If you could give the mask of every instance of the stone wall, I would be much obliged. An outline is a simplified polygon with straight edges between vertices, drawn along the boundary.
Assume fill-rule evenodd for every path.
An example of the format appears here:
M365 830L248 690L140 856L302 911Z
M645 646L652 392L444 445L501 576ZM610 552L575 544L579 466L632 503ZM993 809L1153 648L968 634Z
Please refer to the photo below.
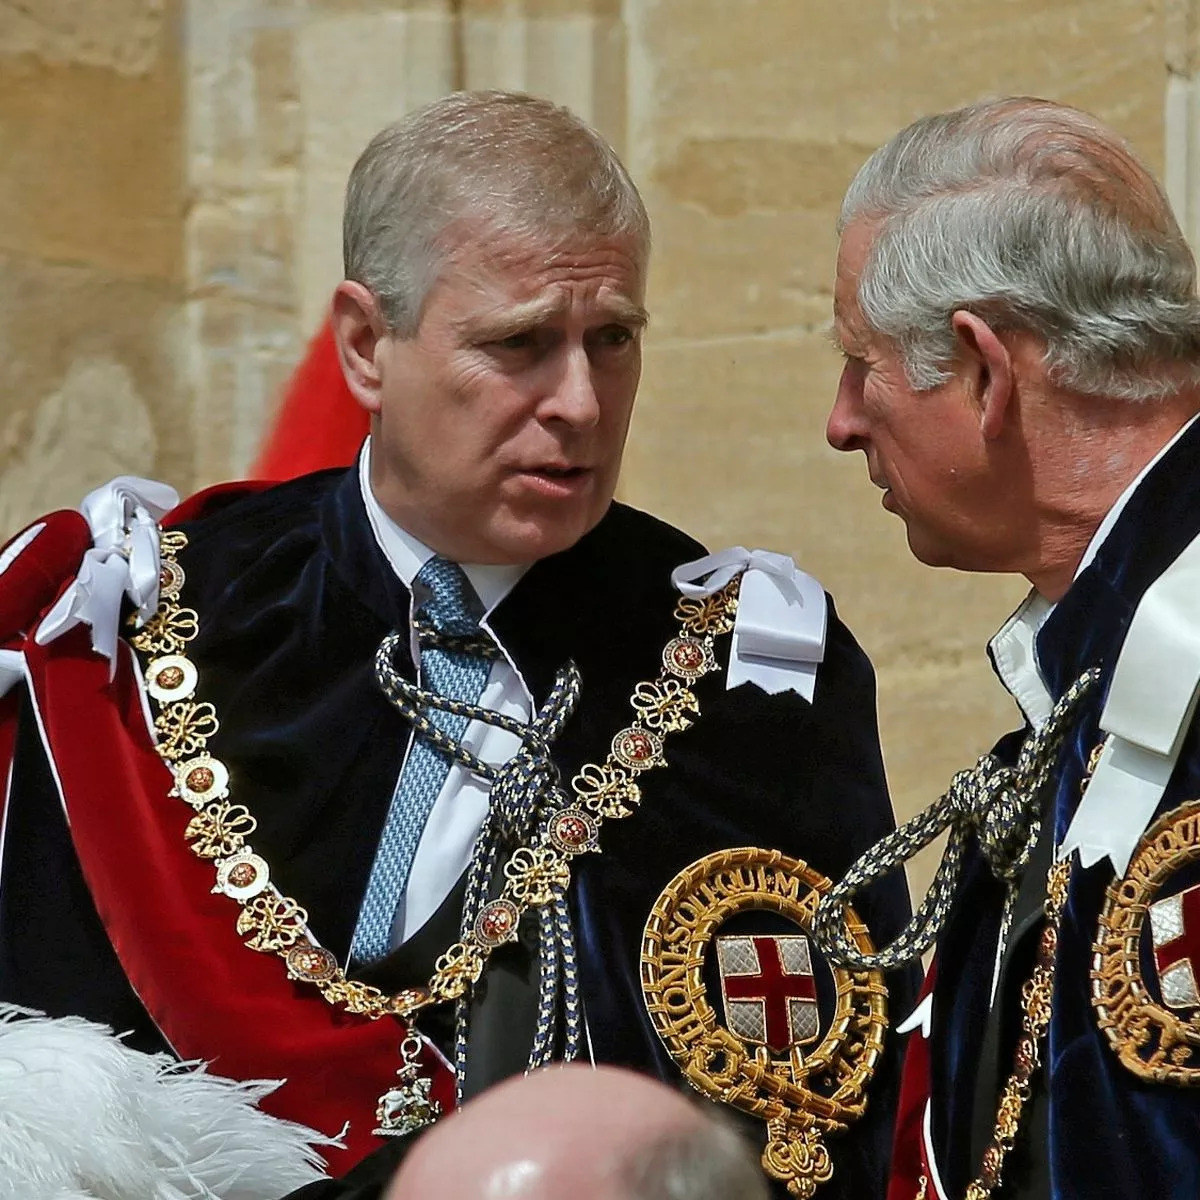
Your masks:
M49 505L74 502L91 484L120 470L166 477L185 490L244 470L281 384L320 317L339 270L339 214L344 174L371 132L407 109L456 87L516 87L556 97L592 120L619 147L644 189L657 232L645 377L622 493L717 545L738 542L787 550L825 582L878 666L885 753L899 811L913 812L1014 719L985 665L980 646L1024 590L1017 582L933 572L909 560L900 523L881 511L859 461L830 452L821 433L839 365L827 342L837 200L856 166L875 145L916 114L1000 92L1029 91L1090 107L1124 131L1166 178L1192 233L1200 232L1200 104L1195 95L1200 0L750 0L34 0L0 0L0 267L0 525L8 528Z
M76 503L90 482L131 470L191 481L193 470L191 440L186 431L192 401L182 318L183 125L178 4L171 0L1 0L0 10L0 315L0 528L9 531L39 510Z

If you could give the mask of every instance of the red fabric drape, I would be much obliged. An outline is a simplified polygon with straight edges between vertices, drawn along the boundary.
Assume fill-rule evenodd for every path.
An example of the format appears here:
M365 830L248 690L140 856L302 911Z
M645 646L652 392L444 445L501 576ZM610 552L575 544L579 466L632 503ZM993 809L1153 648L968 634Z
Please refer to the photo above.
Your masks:
M89 629L79 626L46 646L38 646L29 632L73 577L92 538L80 513L60 512L44 518L45 528L0 576L0 647L22 650L30 672L33 696L64 798L72 836L91 895L128 978L159 1028L182 1058L207 1060L217 1073L236 1079L270 1079L287 1081L261 1104L265 1110L337 1135L346 1121L345 1150L324 1150L332 1174L340 1174L382 1143L373 1134L376 1101L394 1082L405 1025L392 1017L374 1021L330 1007L311 985L291 982L279 957L250 950L236 931L238 903L212 891L214 867L194 856L183 834L192 810L168 794L173 781L147 730L130 650L122 642L115 676L110 682L108 661L91 650ZM0 698L0 817L13 750L18 692ZM447 1112L454 1107L453 1075L427 1046L422 1056L436 1098ZM247 485L226 485L193 498L167 517L168 524L198 515L208 506L243 491Z
M894 1139L887 1200L913 1200L922 1195L932 1198L935 1194L929 1181L929 1168L926 1157L923 1127L926 1107L931 1094L930 1051L928 1037L918 1028L910 1033L904 1061ZM936 979L936 959L929 967L918 1002L924 1004L932 994ZM921 1180L926 1179L925 1192L921 1191Z

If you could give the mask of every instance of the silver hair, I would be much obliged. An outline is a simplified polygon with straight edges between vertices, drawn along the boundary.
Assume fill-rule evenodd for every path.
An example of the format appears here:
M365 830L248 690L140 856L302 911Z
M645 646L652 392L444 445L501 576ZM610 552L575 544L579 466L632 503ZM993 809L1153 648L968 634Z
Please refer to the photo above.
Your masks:
M746 1140L725 1120L706 1113L704 1123L661 1135L638 1149L623 1163L619 1172L621 1195L628 1200L770 1200L762 1168L757 1164Z
M1197 298L1195 261L1162 190L1128 145L1094 118L1078 110L1028 97L985 102L916 121L875 152L860 169L843 200L838 232L861 220L879 224L858 283L858 303L866 324L898 345L912 387L925 391L946 381L957 344L950 320L955 310L973 311L998 330L1026 330L1043 338L1050 379L1079 393L1131 400L1163 399L1200 377L1200 302Z
M343 225L344 274L372 291L391 330L408 337L417 331L424 302L448 255L467 238L506 235L545 244L579 233L631 239L640 267L645 268L650 242L649 221L639 193L613 149L596 131L566 109L520 92L456 92L422 108L379 132L359 157L348 180Z

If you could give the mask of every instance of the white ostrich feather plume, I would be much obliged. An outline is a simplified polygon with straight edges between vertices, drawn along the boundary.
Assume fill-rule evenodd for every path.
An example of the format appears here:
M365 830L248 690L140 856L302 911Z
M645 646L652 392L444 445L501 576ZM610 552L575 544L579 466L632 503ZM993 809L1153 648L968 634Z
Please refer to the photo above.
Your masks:
M269 1116L256 1103L279 1085L271 1081L239 1082L209 1074L202 1063L180 1063L166 1054L150 1055L131 1049L105 1027L74 1017L58 1019L0 1004L0 1200L274 1200L307 1183L325 1177L317 1147L336 1144L312 1129Z

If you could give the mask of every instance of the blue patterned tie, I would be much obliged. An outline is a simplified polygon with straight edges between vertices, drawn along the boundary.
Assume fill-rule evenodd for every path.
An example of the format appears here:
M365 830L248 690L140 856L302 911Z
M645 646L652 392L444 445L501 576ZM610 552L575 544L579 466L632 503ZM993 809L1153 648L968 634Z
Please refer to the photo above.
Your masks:
M392 799L352 941L351 958L355 961L373 961L388 952L397 908L403 896L422 831L449 772L451 762L423 738L415 737ZM479 635L480 602L461 568L454 562L435 555L417 573L414 591L422 584L432 595L415 610L414 618L430 623L439 634L470 637ZM478 655L432 645L421 649L422 686L444 697L474 704L478 702L489 676L491 661ZM462 738L468 723L467 718L433 709L427 714L431 722L457 741Z

